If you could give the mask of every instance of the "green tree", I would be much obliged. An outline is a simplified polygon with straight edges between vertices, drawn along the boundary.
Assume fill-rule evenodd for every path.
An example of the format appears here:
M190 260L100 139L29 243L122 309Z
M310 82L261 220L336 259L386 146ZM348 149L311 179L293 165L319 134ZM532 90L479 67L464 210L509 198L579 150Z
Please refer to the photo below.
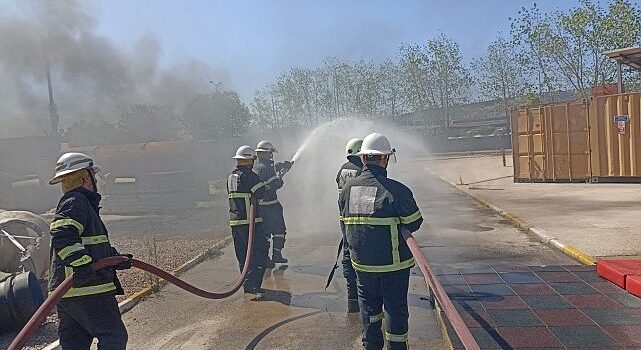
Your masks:
M144 104L136 104L131 106L121 114L121 118L118 123L118 127L121 131L124 137L125 142L137 143L177 139L181 139L186 136L183 124L178 115L174 113L170 107Z
M489 45L484 56L475 61L473 65L479 90L482 96L488 99L499 101L503 110L507 114L510 109L518 104L518 100L525 92L527 88L522 72L522 67L512 58L515 56L514 49L511 43L502 38L499 38Z
M238 94L234 91L229 90L205 94L197 95L191 102L186 105L183 118L188 130L192 136L198 139L222 139L235 136L240 136L245 134L249 126L250 120L250 115L248 107L241 102Z

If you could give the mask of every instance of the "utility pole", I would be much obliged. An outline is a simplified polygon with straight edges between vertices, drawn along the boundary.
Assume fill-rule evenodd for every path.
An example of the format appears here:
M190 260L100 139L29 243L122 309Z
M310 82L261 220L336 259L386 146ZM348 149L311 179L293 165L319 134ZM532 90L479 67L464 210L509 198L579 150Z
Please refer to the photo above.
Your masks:
M49 63L48 58L46 61L46 75L48 87L49 101L50 126L52 135L58 135L59 116L57 111L57 107L54 101L54 97L51 77Z

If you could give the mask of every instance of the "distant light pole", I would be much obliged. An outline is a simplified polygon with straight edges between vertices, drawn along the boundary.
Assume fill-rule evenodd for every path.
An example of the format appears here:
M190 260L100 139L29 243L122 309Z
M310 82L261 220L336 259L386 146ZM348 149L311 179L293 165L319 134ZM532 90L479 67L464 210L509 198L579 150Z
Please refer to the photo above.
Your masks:
M219 88L221 87L223 83L221 82L215 82L211 80L209 80L209 83L213 86L215 87L215 91L218 92L219 92Z

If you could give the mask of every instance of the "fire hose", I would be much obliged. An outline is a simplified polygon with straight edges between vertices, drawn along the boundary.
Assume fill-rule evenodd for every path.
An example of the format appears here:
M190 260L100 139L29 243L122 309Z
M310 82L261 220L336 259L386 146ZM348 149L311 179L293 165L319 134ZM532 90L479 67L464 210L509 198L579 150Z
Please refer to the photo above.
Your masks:
M415 259L416 263L423 275L427 286L431 288L439 305L440 305L448 318L454 330L464 346L466 350L478 350L480 348L469 329L465 324L462 318L445 291L443 287L438 280L433 270L432 270L426 257L421 250L411 232L405 228L401 228L401 233Z
M120 264L129 261L131 261L133 267L146 271L167 281L188 292L207 299L221 299L226 298L236 293L242 285L249 271L249 267L251 262L254 238L255 218L255 203L252 201L249 220L249 230L247 251L243 268L241 273L237 280L228 290L221 292L211 292L204 290L192 285L164 270L137 259L130 259L125 256L115 256L102 259L92 264L91 267L95 271ZM62 297L73 285L74 274L72 273L54 290L34 314L12 342L7 350L19 350L23 348L26 343L31 337L36 330L44 321L53 308Z

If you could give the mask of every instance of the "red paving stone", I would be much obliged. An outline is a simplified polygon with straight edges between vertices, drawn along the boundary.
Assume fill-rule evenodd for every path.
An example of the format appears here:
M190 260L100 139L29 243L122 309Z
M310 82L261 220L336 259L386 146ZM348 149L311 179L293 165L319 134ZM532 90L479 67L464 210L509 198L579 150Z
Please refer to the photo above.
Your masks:
M499 327L497 330L504 340L513 347L518 348L528 347L529 348L541 348L545 347L552 348L562 346L559 342L546 327Z
M492 284L503 283L503 281L496 272L491 274L469 274L463 275L465 280L469 284Z
M483 301L482 300L481 304L486 310L513 309L526 309L527 307L519 297L515 296L503 296L499 300Z
M539 310L535 310L536 315L543 321L543 323L549 326L581 326L594 325L596 324L577 309L541 309Z
M638 346L641 342L641 326L603 326L602 328L621 346Z

